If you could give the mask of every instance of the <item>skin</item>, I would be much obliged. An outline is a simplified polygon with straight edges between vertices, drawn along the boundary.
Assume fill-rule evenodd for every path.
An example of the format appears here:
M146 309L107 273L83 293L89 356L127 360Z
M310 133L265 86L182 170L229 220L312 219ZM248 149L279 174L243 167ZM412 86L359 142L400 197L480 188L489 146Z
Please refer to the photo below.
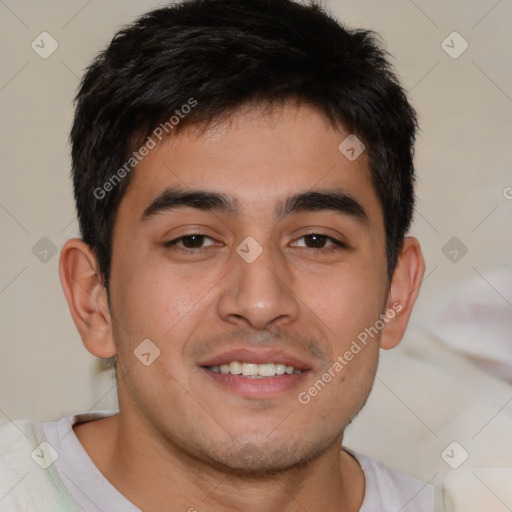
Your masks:
M348 134L331 126L315 108L290 102L269 112L247 107L201 134L192 126L160 144L139 164L120 206L114 225L111 273L111 311L93 251L79 239L68 240L61 251L60 277L72 316L86 348L97 357L117 356L119 415L75 426L75 433L97 467L121 493L143 510L175 510L269 512L359 510L364 497L365 476L355 458L340 449L345 428L364 405L371 390L378 362L379 348L390 349L400 343L420 286L425 267L417 239L407 236L391 283L387 278L383 211L372 185L365 153L351 163L337 148ZM198 362L229 349L248 346L281 349L307 361L311 366L303 385L268 399L248 399L220 388L198 366ZM226 193L240 202L238 215L187 208L161 213L141 222L142 212L164 190L172 185ZM341 188L364 206L368 222L330 211L304 211L276 220L273 211L282 198L294 193ZM297 393L308 389L379 315L399 303L402 310L305 406L298 401ZM160 350L160 356L149 366L142 365L132 352L148 337ZM237 254L236 247L249 235L264 249L261 255L250 265ZM163 243L196 232L212 237L191 246L197 254L184 254L183 243L173 251ZM312 243L309 233L319 233L344 241L348 247L327 254L332 242Z

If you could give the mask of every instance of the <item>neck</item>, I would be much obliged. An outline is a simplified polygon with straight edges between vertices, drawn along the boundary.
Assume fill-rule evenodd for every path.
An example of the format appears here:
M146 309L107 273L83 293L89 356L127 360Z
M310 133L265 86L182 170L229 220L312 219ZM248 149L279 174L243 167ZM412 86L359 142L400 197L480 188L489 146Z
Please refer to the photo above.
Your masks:
M140 423L131 414L127 422L121 411L119 415L75 427L75 433L97 467L110 482L129 500L143 510L168 511L171 502L174 510L184 510L202 512L210 511L277 512L295 512L299 510L312 510L324 512L344 511L350 512L359 510L364 497L364 476L358 462L341 448L341 437L318 457L304 464L273 474L251 474L241 473L192 456L160 437Z

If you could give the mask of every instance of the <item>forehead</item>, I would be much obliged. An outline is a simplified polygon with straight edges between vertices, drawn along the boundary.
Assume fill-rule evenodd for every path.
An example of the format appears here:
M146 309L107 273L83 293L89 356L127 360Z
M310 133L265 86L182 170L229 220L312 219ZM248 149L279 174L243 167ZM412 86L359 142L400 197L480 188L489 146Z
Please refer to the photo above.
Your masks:
M286 198L294 194L317 190L341 192L360 203L369 217L380 217L379 203L372 185L366 153L351 161L340 151L339 146L351 134L341 129L335 129L314 107L286 104L282 108L269 111L246 109L231 116L228 120L199 131L192 126L186 128L158 144L137 166L119 209L129 214L137 212L141 217L147 209L166 189L205 190L221 194L235 207L225 212L237 216L278 215L286 209Z

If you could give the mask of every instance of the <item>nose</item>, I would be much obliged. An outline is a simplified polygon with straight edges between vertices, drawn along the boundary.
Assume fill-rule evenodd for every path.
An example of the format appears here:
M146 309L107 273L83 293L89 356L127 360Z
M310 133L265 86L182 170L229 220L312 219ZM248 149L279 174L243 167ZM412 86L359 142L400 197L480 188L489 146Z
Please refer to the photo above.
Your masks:
M286 325L293 322L297 319L299 311L299 300L292 291L293 283L293 275L283 256L266 247L256 260L249 263L235 253L234 258L235 268L227 275L218 304L218 311L221 318L225 321L238 324L243 323L249 324L252 328L260 330L269 329L272 324Z

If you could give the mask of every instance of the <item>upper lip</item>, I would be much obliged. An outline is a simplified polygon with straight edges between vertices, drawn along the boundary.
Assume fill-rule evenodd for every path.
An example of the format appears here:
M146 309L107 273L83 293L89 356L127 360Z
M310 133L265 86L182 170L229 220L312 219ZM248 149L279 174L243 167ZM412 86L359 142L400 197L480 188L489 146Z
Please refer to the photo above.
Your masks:
M277 350L269 350L265 351L260 349L256 350L243 348L239 349L234 349L212 357L197 364L200 366L219 366L223 364L228 364L234 361L246 363L260 364L271 363L277 364L280 363L293 367L298 370L310 370L311 366L304 361L290 354Z

